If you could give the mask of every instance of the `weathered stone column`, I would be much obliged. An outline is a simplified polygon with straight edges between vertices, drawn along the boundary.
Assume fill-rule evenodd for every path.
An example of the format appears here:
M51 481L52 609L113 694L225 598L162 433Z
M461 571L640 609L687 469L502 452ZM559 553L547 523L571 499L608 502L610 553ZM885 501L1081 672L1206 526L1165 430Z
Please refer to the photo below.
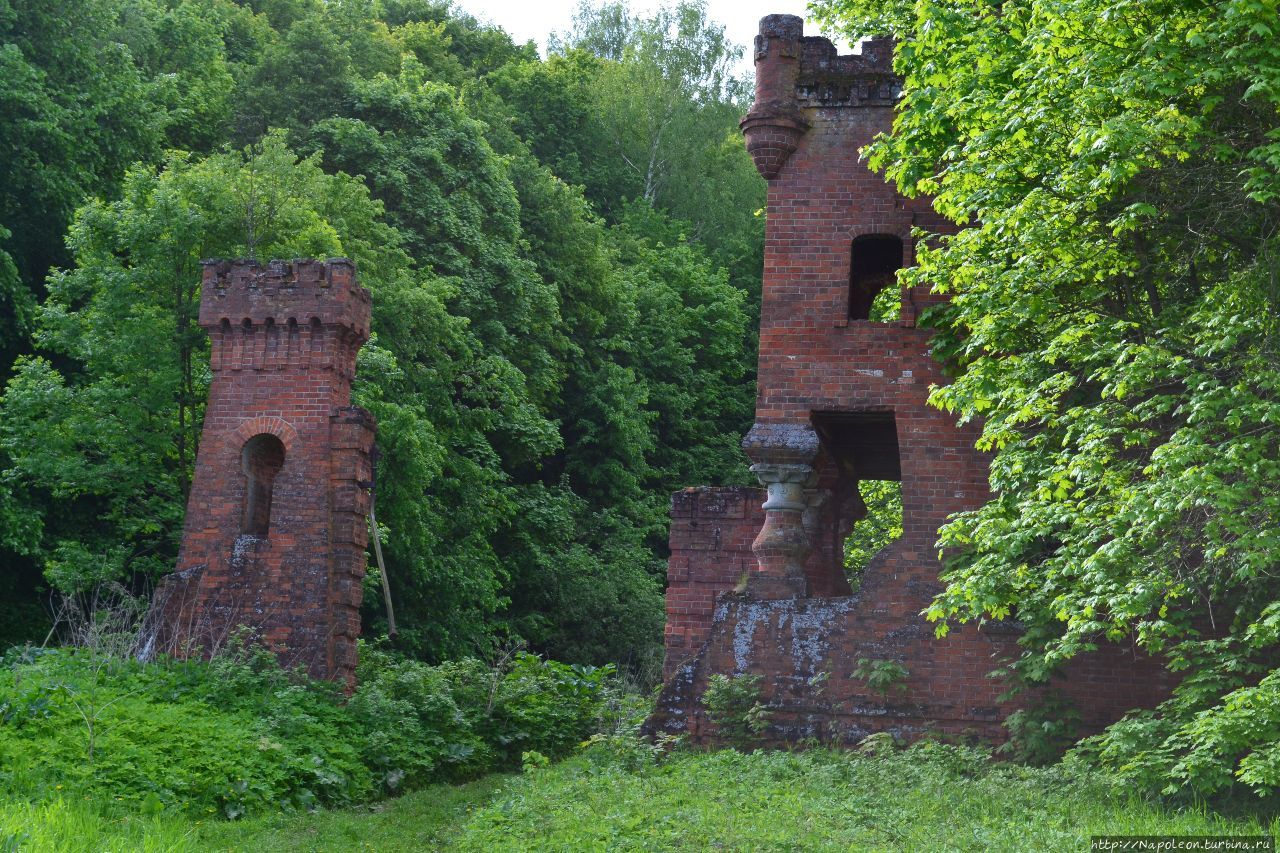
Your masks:
M814 463L819 447L818 437L809 424L766 424L756 423L743 441L744 450L753 462L751 470L767 490L767 498L762 507L765 511L765 521L752 547L758 562L755 570L748 575L746 592L753 597L772 599L804 597L807 593L804 565L812 546L810 534L806 528L805 517L816 494L813 488L816 481Z

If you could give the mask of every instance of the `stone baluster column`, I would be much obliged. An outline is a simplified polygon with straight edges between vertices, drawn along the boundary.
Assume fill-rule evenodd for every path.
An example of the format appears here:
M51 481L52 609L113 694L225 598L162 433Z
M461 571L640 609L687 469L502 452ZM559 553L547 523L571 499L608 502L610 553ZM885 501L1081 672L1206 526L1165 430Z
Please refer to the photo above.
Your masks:
M767 490L764 524L752 547L758 564L747 580L747 594L757 598L774 599L804 597L807 593L804 565L813 544L805 523L806 513L810 512L816 479L813 463L818 453L818 437L809 424L763 424L757 423L744 440L744 449L753 463L751 470Z

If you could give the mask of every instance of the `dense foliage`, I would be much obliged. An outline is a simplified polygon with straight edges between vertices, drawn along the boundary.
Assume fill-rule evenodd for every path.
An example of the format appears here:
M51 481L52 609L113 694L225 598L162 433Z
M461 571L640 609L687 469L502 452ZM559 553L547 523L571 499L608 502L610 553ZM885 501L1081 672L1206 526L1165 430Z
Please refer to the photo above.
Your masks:
M208 341L195 324L202 257L350 256L374 299L373 339L360 354L356 396L379 420L378 512L399 619L398 647L430 661L489 651L510 638L572 661L651 666L659 639L667 493L681 485L743 479L738 439L750 421L752 349L748 342L759 274L763 188L735 130L745 89L727 73L736 51L695 1L636 18L621 7L582 8L575 30L548 60L438 0L236 2L232 0L81 0L55 11L31 0L0 0L5 150L0 201L0 496L0 582L7 639L43 638L33 604L45 588L68 593L114 579L142 589L174 564L208 383ZM367 594L366 624L379 631L381 596ZM652 154L643 178L635 169L641 148Z
M145 667L81 651L12 659L0 675L0 789L128 791L138 804L222 810L362 801L388 789L564 753L581 732L601 676L524 656L499 676L468 658L518 640L568 661L650 667L658 644L667 492L686 483L742 481L738 439L750 420L753 313L758 311L763 189L735 127L747 93L730 71L737 50L694 0L638 17L619 4L586 5L547 57L437 0L0 0L0 565L0 645L45 634L39 597L122 580L139 591L173 566L209 382L207 340L195 324L201 257L352 256L374 298L374 337L360 354L356 398L379 419L378 509L401 626L396 648L439 668L371 652L351 703L249 661ZM1014 618L1025 628L1014 683L1044 685L1072 657L1112 641L1162 657L1182 681L1169 702L1121 722L1077 751L1128 781L1176 794L1280 787L1280 241L1280 23L1273 0L819 0L822 11L850 34L892 33L905 92L896 126L866 153L907 195L932 195L940 212L967 226L955 236L922 240L908 284L930 284L952 298L927 316L956 381L934 391L934 403L982 424L995 498L942 530L947 585L928 612L943 633L952 621ZM880 483L862 494L870 512L846 548L853 575L901 525L900 494ZM154 741L136 735L142 718L176 742L180 775L167 777ZM1070 708L1047 708L1061 728L1048 730L1027 710L1012 728L1069 739ZM380 596L366 595L366 625L383 628Z
M919 266L903 275L952 295L951 304L931 317L957 380L933 393L936 404L983 422L982 447L995 453L991 474L995 500L950 522L941 541L954 555L929 616L939 621L1016 617L1026 628L1018 671L1030 683L1046 681L1063 661L1107 641L1130 643L1167 660L1183 681L1170 702L1115 726L1090 747L1090 754L1123 776L1170 792L1209 793L1244 784L1262 794L1280 785L1280 704L1275 701L1280 620L1280 265L1280 71L1276 5L1264 0L1019 0L995 4L975 0L825 0L823 10L849 32L894 34L906 89L894 131L871 145L869 155L908 195L932 194L940 211L969 228L921 247Z
M249 814L361 803L442 780L457 780L517 765L526 750L554 758L566 755L609 720L610 703L617 704L611 668L569 666L521 653L497 668L469 658L434 667L368 648L361 657L359 690L345 703L332 686L282 671L268 652L233 651L206 662L141 662L100 651L13 649L4 657L0 682L0 792L7 799L37 802L87 798L108 812L154 814L164 811L235 819Z

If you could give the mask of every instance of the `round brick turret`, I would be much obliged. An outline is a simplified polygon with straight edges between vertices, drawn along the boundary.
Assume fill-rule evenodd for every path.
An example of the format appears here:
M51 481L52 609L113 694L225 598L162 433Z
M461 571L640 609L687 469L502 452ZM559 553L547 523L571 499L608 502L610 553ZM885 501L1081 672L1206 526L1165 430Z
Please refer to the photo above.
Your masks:
M740 122L748 151L761 175L767 180L773 180L795 149L808 124L795 106L795 89L799 77L803 20L798 16L777 14L764 17L760 22L759 33L755 39L756 99L750 111Z

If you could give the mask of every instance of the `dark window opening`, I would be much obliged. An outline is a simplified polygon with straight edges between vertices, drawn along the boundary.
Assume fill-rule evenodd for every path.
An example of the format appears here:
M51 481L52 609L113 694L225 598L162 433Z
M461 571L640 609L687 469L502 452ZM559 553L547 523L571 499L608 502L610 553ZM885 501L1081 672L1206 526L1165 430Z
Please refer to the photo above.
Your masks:
M246 479L245 503L242 524L242 533L257 536L267 536L269 531L273 488L276 477L283 466L285 455L284 445L276 436L264 433L254 436L247 441L242 451L242 466Z
M890 412L815 412L812 417L813 424L821 439L824 447L843 471L852 473L859 479L884 480L901 480L901 468L895 414Z
M872 309L878 295L887 288L896 284L896 271L903 266L903 242L899 237L891 235L869 235L855 239L851 247L848 316L851 320L872 320Z
M893 412L835 412L813 414L813 422L825 448L837 465L842 475L837 497L840 503L840 528L837 533L843 543L843 563L846 576L853 591L860 589L866 568L876 555L901 537L903 532L903 511L901 481L901 461Z

